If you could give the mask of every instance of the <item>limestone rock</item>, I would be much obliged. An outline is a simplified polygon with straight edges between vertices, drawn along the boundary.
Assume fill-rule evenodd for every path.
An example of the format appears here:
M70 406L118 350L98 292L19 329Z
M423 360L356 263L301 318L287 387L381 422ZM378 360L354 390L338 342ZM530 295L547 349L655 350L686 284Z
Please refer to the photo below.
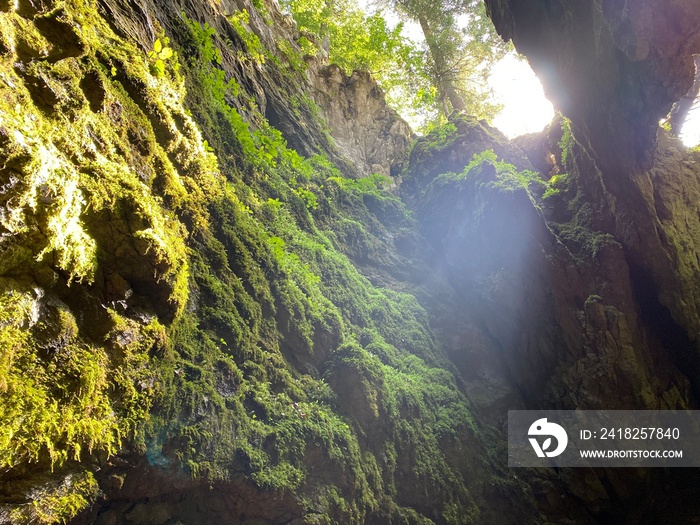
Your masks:
M315 89L314 98L321 108L335 143L339 150L353 162L360 177L376 173L388 176L399 176L406 165L407 155L414 137L409 125L400 118L396 112L387 106L381 89L369 73L356 71L348 76L336 64L321 67L311 75Z

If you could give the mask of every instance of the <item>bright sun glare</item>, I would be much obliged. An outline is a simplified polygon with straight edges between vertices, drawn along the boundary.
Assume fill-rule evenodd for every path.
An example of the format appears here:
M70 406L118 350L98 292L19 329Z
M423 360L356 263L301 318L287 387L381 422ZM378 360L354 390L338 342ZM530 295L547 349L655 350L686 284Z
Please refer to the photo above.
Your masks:
M697 146L700 142L700 104L696 101L695 106L691 110L681 132L680 137L684 144L689 147Z
M488 81L494 92L497 102L504 106L491 123L511 139L523 134L539 132L553 119L555 113L552 105L545 96L541 83L525 59L518 58L514 51L495 64ZM693 147L700 144L700 104L696 103L683 127L680 137L686 146ZM418 42L423 38L420 26L413 22L404 20L404 36ZM388 22L393 26L402 19L393 13L385 13ZM359 0L359 5L367 12L373 11L371 0ZM407 117L413 127L420 124Z
M507 137L512 138L523 134L541 131L554 117L554 110L552 105L545 97L541 83L526 61L518 59L515 54L509 54L497 63L493 68L489 82L495 93L497 101L503 105L502 111L494 118L493 125L502 131Z
M503 110L494 118L493 125L502 131L507 137L512 138L523 134L541 131L552 119L554 115L553 105L545 97L541 83L525 60L520 60L513 54L509 54L494 66L489 82L495 93L499 103L503 104ZM680 138L687 147L694 147L700 144L700 103L696 102L683 126Z
M554 110L552 104L545 98L541 83L525 60L520 60L514 52L507 55L494 66L488 82L494 90L497 102L503 105L503 110L495 117L492 124L499 129L509 138L513 138L519 135L541 131L554 117ZM400 20L404 22L403 35L416 42L420 42L423 38L422 31L417 23L402 18L391 12L383 13L391 27L395 26ZM367 12L372 12L377 8L372 6L371 0L358 0L359 5ZM412 126L420 125L409 117L405 116Z

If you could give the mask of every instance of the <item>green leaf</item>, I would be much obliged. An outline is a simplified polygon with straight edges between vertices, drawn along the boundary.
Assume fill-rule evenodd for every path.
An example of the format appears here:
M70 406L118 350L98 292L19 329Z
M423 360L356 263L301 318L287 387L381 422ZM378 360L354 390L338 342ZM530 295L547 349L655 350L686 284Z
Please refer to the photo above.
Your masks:
M160 39L157 39L154 44L153 49L154 52L156 53L160 53L162 49L162 44Z
M172 48L168 47L164 47L160 53L159 54L159 58L163 60L167 60L173 56L173 52Z
M165 64L162 60L158 59L153 65L153 73L156 77L160 77L164 75L165 71Z

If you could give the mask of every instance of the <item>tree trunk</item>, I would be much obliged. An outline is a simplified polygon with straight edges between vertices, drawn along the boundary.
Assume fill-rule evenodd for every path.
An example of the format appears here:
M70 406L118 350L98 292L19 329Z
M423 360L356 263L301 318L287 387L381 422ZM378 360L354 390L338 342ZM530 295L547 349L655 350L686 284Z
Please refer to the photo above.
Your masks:
M418 19L432 57L436 67L436 76L435 81L445 116L449 116L452 111L463 111L467 108L463 97L460 95L450 72L444 63L440 50L427 19L423 16L419 16ZM451 110L446 103L450 102Z
M697 99L700 92L700 55L694 55L695 69L695 75L693 84L689 91L678 101L673 106L669 118L671 127L671 131L674 136L679 136L689 113Z

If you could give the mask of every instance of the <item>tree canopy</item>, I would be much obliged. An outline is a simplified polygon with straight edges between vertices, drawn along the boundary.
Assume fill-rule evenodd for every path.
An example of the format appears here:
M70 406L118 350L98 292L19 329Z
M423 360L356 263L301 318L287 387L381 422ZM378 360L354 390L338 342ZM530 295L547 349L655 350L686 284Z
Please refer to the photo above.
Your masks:
M421 128L428 129L454 111L463 111L481 118L492 118L500 107L491 101L486 81L490 68L506 51L507 47L499 38L485 12L483 2L476 0L450 0L438 3L427 0L376 0L374 14L365 13L356 0L284 0L283 4L293 15L301 31L308 33L327 46L330 61L339 65L349 73L354 69L367 70L373 74L385 91L390 104ZM403 21L393 26L386 19L393 14L402 19L406 19L419 25L424 39L413 39L405 36Z
M488 93L485 89L489 67L504 55L507 49L486 15L484 4L482 0L449 0L438 2L427 0L381 0L398 12L419 23L425 40L425 75L435 89L436 102L444 115L457 111L467 111L478 116L493 116L497 108L488 102Z

